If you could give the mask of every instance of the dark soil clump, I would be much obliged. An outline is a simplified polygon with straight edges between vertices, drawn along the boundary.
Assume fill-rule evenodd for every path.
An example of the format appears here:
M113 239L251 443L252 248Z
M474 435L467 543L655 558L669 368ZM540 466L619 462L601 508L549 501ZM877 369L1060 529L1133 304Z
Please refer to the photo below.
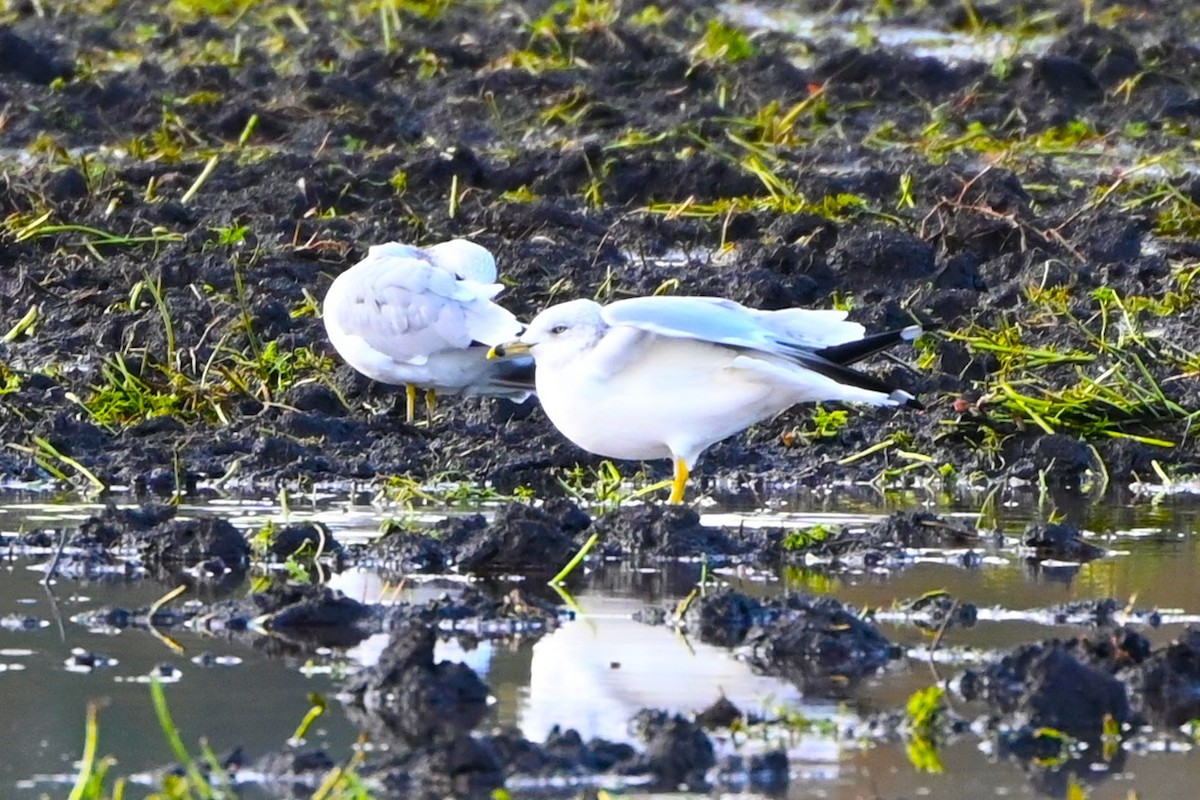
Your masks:
M468 666L458 663L432 661L435 635L432 629L418 625L395 630L378 664L357 675L347 683L345 690L372 722L380 726L386 739L399 739L411 747L418 744L440 746L477 727L487 711L488 688Z
M601 534L604 555L638 559L696 559L705 557L715 562L770 559L777 553L779 532L763 533L756 530L730 531L702 525L699 514L693 509L676 506L645 505L622 508L605 514L595 521L593 529Z
M243 533L223 518L204 517L192 520L175 520L134 537L146 566L153 571L177 571L194 564L200 564L206 573L219 576L227 572L244 572L249 566L250 550Z
M715 763L714 746L700 726L677 715L670 715L661 711L643 710L631 722L646 747L639 760L641 767L655 777L654 787L666 791L685 789L695 791L706 788L705 774Z
M867 528L849 527L830 533L804 536L796 541L795 546L785 539L784 548L790 556L816 557L825 561L822 567L832 570L871 568L901 568L910 563L914 553L923 550L959 550L970 548L961 556L962 566L973 566L977 561L979 551L992 544L976 531L965 527L959 522L927 512L896 512Z
M508 776L549 778L609 773L653 776L654 786L667 790L704 788L706 771L714 764L713 745L697 724L659 711L643 710L632 722L644 744L644 750L600 740L585 743L575 731L553 730L543 744L536 744L509 730L486 735L471 734L487 712L489 688L464 664L433 661L434 633L421 625L396 628L379 664L350 679L345 688L360 726L392 744L397 754L368 764L363 769L394 789L426 795L441 793L474 796L502 786Z
M1033 557L1037 560L1051 559L1075 562L1086 562L1106 555L1106 550L1083 539L1081 532L1075 527L1057 523L1033 524L1027 527L1022 537L1022 544L1033 551Z
M468 572L485 572L506 571L538 574L555 573L567 562L578 548L576 536L590 525L590 517L571 502L563 502L544 509L517 503L507 504L499 509L490 523L479 516L438 526L437 532L444 532L445 542L457 568Z
M982 699L1009 719L1014 729L1027 731L1049 727L1088 741L1098 741L1105 730L1106 718L1120 725L1137 722L1140 718L1130 703L1126 686L1116 675L1119 668L1137 658L1145 648L1127 637L1122 647L1132 647L1132 652L1113 645L1122 640L1105 631L1091 638L1023 645L979 673L969 670L960 678L959 689L967 699Z
M742 646L750 663L764 673L783 676L813 695L839 695L857 680L871 674L900 655L900 649L881 634L876 627L833 598L820 598L800 593L764 602L733 591L722 591L698 599L688 611L688 622L697 625L701 641L728 647Z
M490 521L480 514L443 520L425 532L396 530L365 550L373 560L404 572L439 573L452 569L479 574L514 573L537 575L553 575L573 556L582 543L579 535L591 524L591 517L570 501L559 499L538 507L522 503L508 503L500 507Z
M251 552L244 534L222 517L206 516L190 519L175 519L176 509L165 505L149 505L138 508L119 508L109 504L102 513L91 517L73 531L36 531L19 538L22 548L59 549L51 568L52 573L68 575L95 575L120 572L130 576L142 570L163 582L194 584L238 583L248 568Z
M899 605L902 609L913 615L913 620L919 627L937 632L941 634L956 627L969 628L977 624L978 610L974 604L956 599L944 592L933 591L911 601Z
M304 557L313 558L332 555L337 559L345 554L342 547L326 528L314 524L289 525L271 532L268 554L273 558L281 561L293 557Z
M1180 637L1147 658L1140 659L1126 674L1134 707L1156 723L1166 728L1173 728L1200 717L1200 629L1190 626Z
M132 544L136 536L145 533L174 518L176 514L176 508L166 505L150 505L139 508L119 508L109 504L101 514L91 517L80 525L77 533L69 538L69 543L78 546L96 545L105 548Z

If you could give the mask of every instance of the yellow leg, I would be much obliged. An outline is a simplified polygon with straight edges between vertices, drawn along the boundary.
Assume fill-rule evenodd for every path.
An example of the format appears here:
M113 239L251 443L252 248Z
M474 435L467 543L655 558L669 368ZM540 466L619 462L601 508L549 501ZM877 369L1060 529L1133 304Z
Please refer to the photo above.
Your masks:
M415 407L417 391L416 387L410 384L406 386L407 399L406 416L406 422L413 423L415 416Z
M432 426L436 407L436 393L434 389L427 389L425 394L426 412L427 424Z
M686 484L689 476L689 470L685 462L681 459L675 459L674 464L675 470L671 493L668 500L668 504L683 504Z

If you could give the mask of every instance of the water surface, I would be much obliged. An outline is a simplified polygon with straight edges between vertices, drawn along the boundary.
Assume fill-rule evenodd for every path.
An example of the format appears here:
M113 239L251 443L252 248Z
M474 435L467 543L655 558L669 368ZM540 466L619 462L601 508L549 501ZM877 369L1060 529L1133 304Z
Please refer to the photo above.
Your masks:
M797 589L825 592L877 614L884 634L907 647L910 655L864 683L844 702L808 698L786 681L755 674L731 651L705 645L670 627L635 623L633 614L649 605L671 609L696 588L703 567L695 563L646 568L591 560L573 598L578 616L541 640L484 644L468 651L450 641L441 645L440 656L470 663L490 685L495 698L491 722L518 725L529 738L540 739L556 724L577 729L584 735L631 741L627 720L642 707L659 707L692 714L725 696L746 710L768 715L780 709L830 723L818 731L800 733L771 728L743 750L782 745L792 758L791 798L818 798L1042 796L1018 764L989 757L987 744L969 735L942 748L945 773L933 776L914 769L902 743L872 742L853 732L869 713L902 706L910 694L1019 643L1086 632L1086 628L1051 624L1043 609L1070 601L1112 597L1165 612L1166 625L1143 631L1156 645L1167 642L1200 612L1200 549L1196 544L1200 511L1184 497L1169 501L1075 506L1064 512L1114 554L1086 565L1037 565L1014 545L1025 523L1052 511L1016 501L1000 507L1004 546L982 548L983 564L963 569L954 553L913 553L904 568L831 574L819 567L789 567L777 574L737 568L713 570L704 592L725 584L764 598ZM172 712L189 746L204 738L219 755L241 745L251 759L282 747L308 708L308 692L336 693L338 675L372 662L384 642L376 640L309 660L279 660L198 632L171 631L179 651L145 631L91 632L75 616L98 607L144 608L172 588L149 581L40 581L47 556L0 561L0 733L8 744L0 768L3 797L63 796L82 746L86 705L100 705L100 752L118 758L117 774L136 774L171 762L142 677L164 663L179 669L180 679L166 688ZM284 511L273 501L238 500L183 507L183 514L216 513L251 533L266 523L319 518L344 542L373 537L382 519L410 512L350 503L330 496ZM733 512L713 507L704 517L708 524L806 527L816 524L865 524L890 511L930 499L846 493L773 503L771 511ZM1190 752L1128 754L1118 773L1093 775L1095 798L1178 798L1200 781L1200 759ZM909 622L894 604L938 588L981 608L979 625L947 634L936 662L924 653L931 636ZM336 587L363 601L418 601L465 586L462 576L408 581L396 592L399 576L357 568L331 578ZM73 526L100 507L47 501L44 495L17 495L0 505L0 529L6 536L35 528ZM341 760L350 754L358 735L335 701L310 733L308 742ZM117 663L85 673L67 668L74 647L112 657ZM972 527L971 500L942 509ZM192 660L205 653L224 657L219 665L201 666ZM446 512L426 508L410 515L427 522ZM526 590L553 597L550 590L528 584ZM1187 751L1186 739L1178 736L1171 747ZM15 626L17 618L33 619L34 627Z

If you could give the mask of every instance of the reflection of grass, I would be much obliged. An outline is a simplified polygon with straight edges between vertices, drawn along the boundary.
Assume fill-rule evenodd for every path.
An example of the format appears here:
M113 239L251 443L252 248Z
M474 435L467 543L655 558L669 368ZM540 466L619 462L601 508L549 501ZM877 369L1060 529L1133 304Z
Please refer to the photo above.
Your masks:
M837 736L839 732L837 720L828 718L807 716L798 708L785 707L778 710L780 722L792 732L830 737Z
M938 751L938 743L940 724L944 717L946 708L943 689L937 685L916 692L909 698L906 709L907 734L906 738L907 752L910 762L918 771L936 774L941 774L945 770Z
M163 773L156 791L147 796L149 800L233 800L239 796L227 771L213 751L202 740L200 762L190 754L170 713L162 685L155 677L150 682L151 697L161 731L181 769ZM96 705L88 705L84 749L77 777L68 800L123 800L128 783L126 777L112 777L111 771L116 762L112 757L96 758L99 751L99 721ZM312 796L313 800L368 800L372 797L355 771L361 763L363 751L359 750L345 766L335 768L328 773L320 786ZM325 708L325 699L310 695L311 706L294 735L298 740Z
M828 595L840 588L843 581L840 577L825 571L792 565L787 565L783 568L782 577L785 584L789 589L801 589L816 595Z

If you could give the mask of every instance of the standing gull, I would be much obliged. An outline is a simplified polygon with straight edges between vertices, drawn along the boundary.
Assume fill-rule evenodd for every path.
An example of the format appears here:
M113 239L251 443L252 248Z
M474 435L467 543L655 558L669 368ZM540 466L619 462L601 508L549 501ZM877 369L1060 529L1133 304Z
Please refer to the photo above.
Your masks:
M493 348L491 356L531 354L537 363L536 387L539 400L552 422L566 437L587 451L610 457L641 460L672 458L675 477L669 502L681 504L690 471L705 448L798 403L837 400L880 405L922 407L913 395L846 366L922 333L920 326L866 336L863 326L846 320L845 311L791 309L761 312L718 297L655 297L627 299L603 306L589 300L577 300L550 307L536 316L519 339Z
M332 345L351 367L378 382L407 386L407 420L413 421L417 387L426 389L427 414L432 417L436 394L492 395L522 401L533 392L533 361L529 357L494 362L486 358L489 347L519 334L522 326L511 313L491 300L500 292L495 261L489 250L461 238L424 248L393 242L369 247L368 256L335 278L323 301L323 320Z

